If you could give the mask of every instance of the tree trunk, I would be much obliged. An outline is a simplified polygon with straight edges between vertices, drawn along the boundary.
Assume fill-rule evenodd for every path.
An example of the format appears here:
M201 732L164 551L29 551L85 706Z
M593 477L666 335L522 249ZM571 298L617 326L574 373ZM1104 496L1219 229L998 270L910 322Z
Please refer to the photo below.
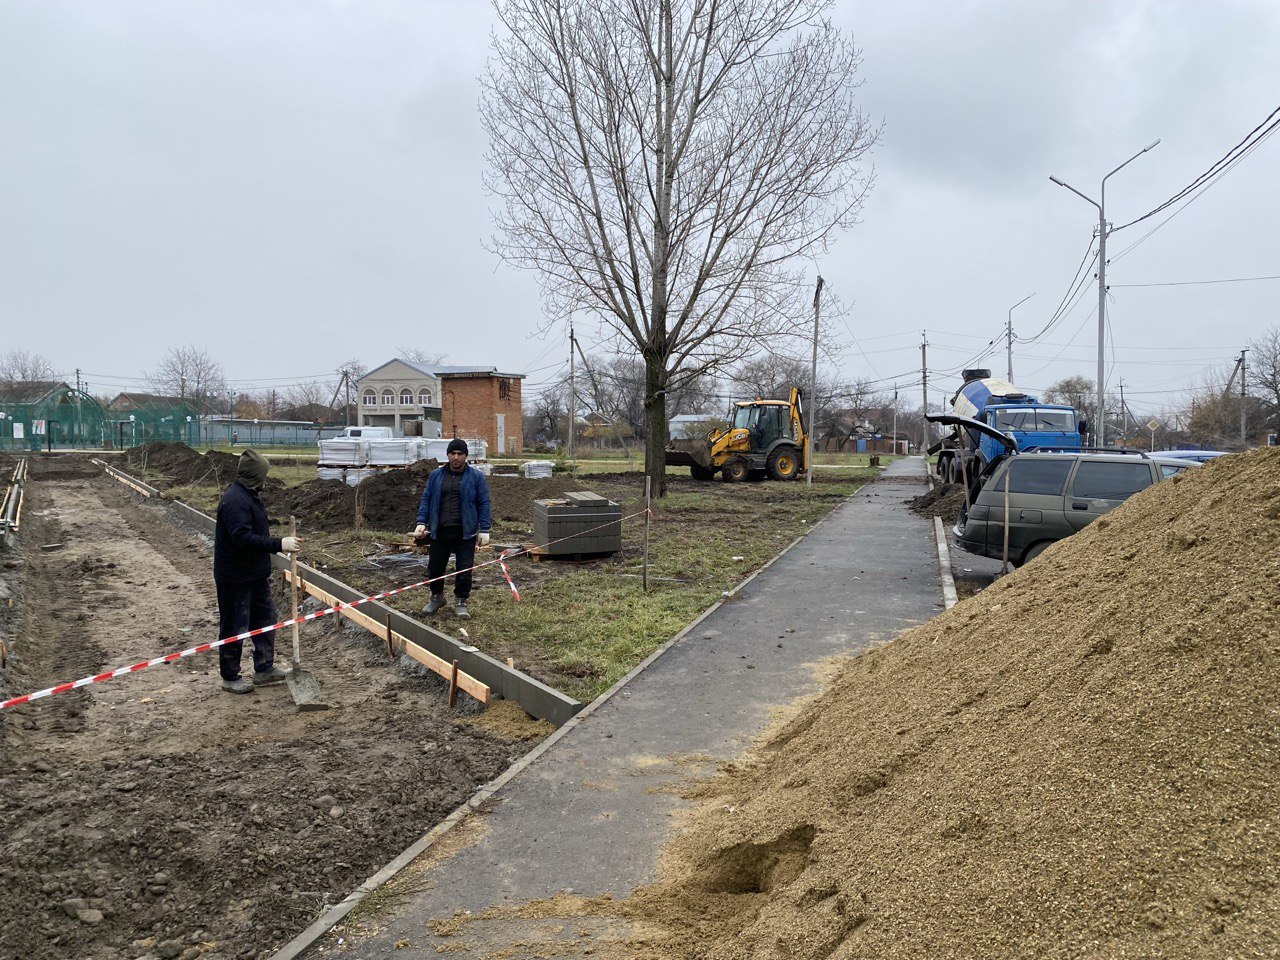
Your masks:
M651 497L661 497L665 495L665 451L667 439L666 396L666 374L663 361L659 356L645 351L646 377L645 410L647 427L646 446L646 473L650 480Z

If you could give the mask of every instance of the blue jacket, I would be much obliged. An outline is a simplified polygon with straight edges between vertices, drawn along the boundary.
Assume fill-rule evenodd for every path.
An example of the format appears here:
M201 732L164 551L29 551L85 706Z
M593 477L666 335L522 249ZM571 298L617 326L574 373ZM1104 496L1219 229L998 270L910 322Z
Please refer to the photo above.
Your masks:
M270 536L267 512L257 492L251 490L237 479L224 493L217 508L214 551L214 581L225 583L247 583L269 578L271 570L271 554L281 551L281 538Z
M485 475L469 464L461 477L460 492L460 506L463 528L463 539L474 539L479 532L488 532L492 529L490 495ZM417 523L426 525L432 539L437 539L441 495L444 473L449 467L445 465L432 472L428 479L418 510Z

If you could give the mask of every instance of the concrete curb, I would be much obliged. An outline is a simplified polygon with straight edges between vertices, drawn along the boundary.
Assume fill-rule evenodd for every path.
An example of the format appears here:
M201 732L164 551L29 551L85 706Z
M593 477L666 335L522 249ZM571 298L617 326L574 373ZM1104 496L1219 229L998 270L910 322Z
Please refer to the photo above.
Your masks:
M939 559L942 587L945 609L951 609L958 601L945 529L941 517L934 516L934 529Z
M471 811L477 809L573 730L586 721L604 704L677 643L682 640L725 603L827 521L828 517L824 517L791 542L780 552L728 591L689 624L559 728L528 754L509 767L498 777L481 787L467 800L421 838L396 857L338 904L330 908L317 920L272 956L269 960L295 960L346 917L367 897L427 850L443 835L463 821Z

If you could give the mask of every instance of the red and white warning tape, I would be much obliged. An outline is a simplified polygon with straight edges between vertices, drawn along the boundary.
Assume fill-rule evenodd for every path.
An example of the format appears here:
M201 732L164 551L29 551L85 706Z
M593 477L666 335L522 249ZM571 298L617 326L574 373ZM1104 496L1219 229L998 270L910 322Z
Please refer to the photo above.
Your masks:
M518 602L520 598L504 560L529 553L534 547L503 553L494 559L470 567L359 599L349 603L340 603L328 608L293 619L287 620L162 656L6 700L0 703L0 711L51 696L137 672L149 667L174 662L183 658L210 651L230 643L241 641L299 623L318 619L371 602L416 589L494 564L499 564ZM641 515L644 511L605 523L544 544L541 549Z
M508 552L504 550L502 554L498 557L498 562L516 601L519 602L520 598L518 591L512 579L508 568L505 562Z

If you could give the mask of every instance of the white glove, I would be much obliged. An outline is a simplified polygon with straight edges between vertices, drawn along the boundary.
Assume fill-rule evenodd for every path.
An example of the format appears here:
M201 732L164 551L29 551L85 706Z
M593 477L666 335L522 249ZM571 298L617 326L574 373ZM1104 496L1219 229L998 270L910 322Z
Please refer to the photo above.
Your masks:
M302 538L294 536L282 537L281 551L285 553L293 553L297 552L302 542Z
M480 532L478 535L478 545L481 547L487 547L490 542L490 534L487 532Z
M415 528L413 535L415 539L420 540L424 539L427 534L427 527L423 524L418 524Z

